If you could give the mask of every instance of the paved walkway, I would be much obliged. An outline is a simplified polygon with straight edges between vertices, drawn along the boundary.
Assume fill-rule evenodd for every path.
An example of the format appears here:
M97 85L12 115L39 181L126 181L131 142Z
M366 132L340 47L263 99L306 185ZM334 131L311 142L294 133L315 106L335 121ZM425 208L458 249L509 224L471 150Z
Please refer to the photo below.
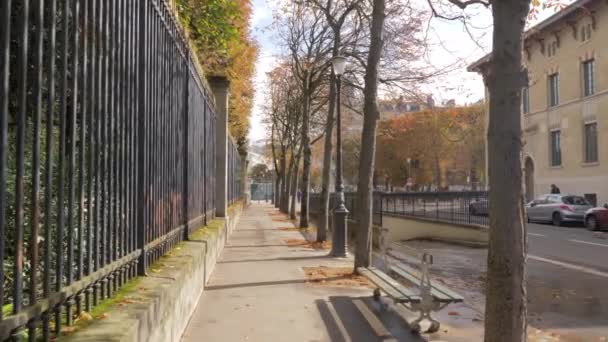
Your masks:
M237 228L231 237L216 267L182 338L182 342L205 341L370 341L424 341L428 340L477 341L478 337L473 338L462 329L458 329L463 335L447 339L443 332L432 337L411 336L405 319L412 319L412 314L399 307L381 313L370 298L371 289L363 287L334 287L309 283L302 267L328 266L353 267L352 259L337 260L326 256L328 251L302 247L291 247L285 242L290 239L304 239L298 230L286 231L278 228L294 227L269 204L254 204L245 211Z

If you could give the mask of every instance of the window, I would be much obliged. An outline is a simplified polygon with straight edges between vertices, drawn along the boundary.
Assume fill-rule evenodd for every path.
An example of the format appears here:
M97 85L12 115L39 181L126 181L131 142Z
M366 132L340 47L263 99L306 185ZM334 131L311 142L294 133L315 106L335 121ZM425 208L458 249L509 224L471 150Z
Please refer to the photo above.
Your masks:
M582 63L583 77L583 90L584 96L588 96L593 95L595 91L594 76L594 60L592 59Z
M559 104L559 74L555 73L555 74L550 75L548 79L548 97L549 105L550 107L555 106Z
M587 24L583 24L580 29L581 33L581 41L584 42L590 40L591 38L592 29L592 25L589 23Z
M594 123L588 123L584 125L584 161L587 163L597 162L598 158L597 123L593 122Z
M524 87L522 90L522 109L524 114L528 114L530 112L529 93L529 89L528 87Z
M565 204L572 205L589 205L589 203L584 197L578 196L565 196L561 198L563 203Z
M550 138L551 166L560 166L562 162L561 145L561 130L555 130L550 133Z
M595 193L586 193L588 194L584 194L584 196L587 202L589 202L592 206L596 207L597 205L597 194Z
M557 51L558 45L557 41L552 41L548 46L548 57L552 57L552 56L556 55Z

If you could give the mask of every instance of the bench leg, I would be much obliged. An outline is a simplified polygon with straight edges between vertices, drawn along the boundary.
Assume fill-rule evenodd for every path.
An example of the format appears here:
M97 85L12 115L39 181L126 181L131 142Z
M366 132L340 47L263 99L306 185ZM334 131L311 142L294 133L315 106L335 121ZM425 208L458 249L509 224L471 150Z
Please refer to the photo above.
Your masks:
M373 299L378 302L380 301L381 297L381 292L379 288L375 288L377 289L374 289L373 294Z
M420 333L421 329L420 322L427 319L431 323L429 327L426 332L431 333L437 332L440 328L440 322L434 319L431 315L431 309L419 308L420 315L414 322L410 323L411 331L414 333Z
M382 312L386 311L388 308L388 303L383 302L381 296L381 292L380 288L376 288L373 292L373 298L374 302L378 303L379 307L379 311Z

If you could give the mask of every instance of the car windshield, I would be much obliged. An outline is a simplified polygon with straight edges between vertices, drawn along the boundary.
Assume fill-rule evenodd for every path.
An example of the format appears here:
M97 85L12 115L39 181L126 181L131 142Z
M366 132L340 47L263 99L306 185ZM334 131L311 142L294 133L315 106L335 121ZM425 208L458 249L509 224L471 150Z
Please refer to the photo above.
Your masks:
M585 198L578 196L566 196L562 197L563 204L574 205L589 205L589 204Z

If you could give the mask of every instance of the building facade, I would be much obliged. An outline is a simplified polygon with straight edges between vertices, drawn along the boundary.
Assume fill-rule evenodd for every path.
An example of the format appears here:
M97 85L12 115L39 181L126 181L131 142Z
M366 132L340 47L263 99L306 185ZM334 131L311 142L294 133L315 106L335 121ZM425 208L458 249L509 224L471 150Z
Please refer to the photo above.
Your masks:
M528 200L550 191L550 185L555 184L565 193L584 195L592 202L600 205L608 202L608 2L599 0L579 0L527 31L525 35L524 52L524 62L528 70L528 86L522 89L522 108L524 148L522 164L524 168L526 196ZM486 56L472 65L469 69L482 72L490 57Z

